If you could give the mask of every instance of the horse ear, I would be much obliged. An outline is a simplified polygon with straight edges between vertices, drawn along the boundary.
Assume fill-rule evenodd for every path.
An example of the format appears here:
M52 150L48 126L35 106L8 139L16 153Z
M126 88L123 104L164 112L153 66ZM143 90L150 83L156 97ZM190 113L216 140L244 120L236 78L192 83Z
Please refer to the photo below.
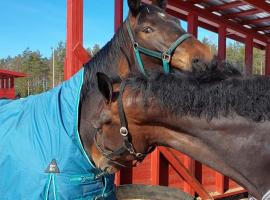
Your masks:
M97 78L98 86L99 90L103 96L104 96L107 101L107 102L111 102L112 98L113 90L112 82L110 78L106 75L104 73L98 72L97 74Z
M166 9L167 5L167 0L152 0L152 5L156 5L157 6L164 10Z
M133 16L137 16L137 15L139 12L141 1L142 0L128 0L128 5L131 12Z

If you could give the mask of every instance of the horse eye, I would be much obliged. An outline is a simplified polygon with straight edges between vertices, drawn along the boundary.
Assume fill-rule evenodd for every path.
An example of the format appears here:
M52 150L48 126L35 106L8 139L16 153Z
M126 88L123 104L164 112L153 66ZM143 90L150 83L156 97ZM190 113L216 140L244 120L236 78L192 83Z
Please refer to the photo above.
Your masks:
M143 30L144 33L151 33L155 31L150 27L146 26L148 27L144 27Z

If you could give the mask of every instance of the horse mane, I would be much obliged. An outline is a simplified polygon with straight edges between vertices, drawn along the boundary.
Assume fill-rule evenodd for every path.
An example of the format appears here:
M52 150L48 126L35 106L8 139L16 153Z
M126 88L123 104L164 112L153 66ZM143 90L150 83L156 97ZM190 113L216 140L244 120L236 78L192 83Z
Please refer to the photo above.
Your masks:
M85 64L83 66L85 71L84 76L84 81L81 94L81 101L83 101L91 92L96 85L96 76L97 72L102 72L109 76L112 79L117 79L118 77L117 70L115 69L118 64L119 60L122 55L126 56L128 55L123 52L128 48L129 41L126 41L126 38L124 30L124 23L123 23L114 36L93 58ZM128 61L131 58L127 58Z
M160 104L160 110L168 115L183 116L188 116L201 118L205 118L208 120L222 116L226 117L235 115L236 114L245 118L250 119L256 122L261 122L265 120L270 120L270 77L258 76L244 77L232 66L225 63L221 64L227 68L220 70L220 65L216 66L212 69L203 71L201 70L181 75L171 74L166 75L161 73L157 73L148 78L142 76L138 76L134 78L128 78L127 83L131 88L140 92L143 96L143 103L146 109L151 105L153 99ZM209 69L212 67L208 65Z

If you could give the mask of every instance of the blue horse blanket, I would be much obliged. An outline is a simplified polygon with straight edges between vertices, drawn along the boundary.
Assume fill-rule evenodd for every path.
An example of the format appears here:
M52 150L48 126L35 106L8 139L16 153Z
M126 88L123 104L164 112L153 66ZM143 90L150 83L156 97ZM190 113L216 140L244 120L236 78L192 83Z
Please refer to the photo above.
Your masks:
M82 69L74 77L48 92L15 101L5 100L0 100L0 200L64 200L68 199L77 200L107 199L111 200L115 200L114 187L114 176L110 175L98 176L100 172L91 162L87 156L82 146L78 131L78 112L81 88L83 83L83 78L84 70Z

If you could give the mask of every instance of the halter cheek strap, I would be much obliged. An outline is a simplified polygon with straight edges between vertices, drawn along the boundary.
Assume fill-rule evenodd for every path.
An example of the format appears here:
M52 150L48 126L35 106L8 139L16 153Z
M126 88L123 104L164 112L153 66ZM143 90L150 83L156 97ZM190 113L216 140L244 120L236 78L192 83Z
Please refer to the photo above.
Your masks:
M170 71L170 63L172 56L173 53L178 46L186 40L192 37L192 35L187 33L186 33L181 36L172 44L170 46L167 50L163 52L155 51L151 50L141 46L135 41L133 33L130 25L129 20L126 20L126 24L129 36L130 39L133 45L134 53L135 51L135 56L141 72L145 75L146 75L146 73L144 65L142 61L140 53L156 58L162 61L163 65L163 70L165 74L168 74Z
M124 91L126 85L126 81L123 81L120 86L120 88L119 95L117 100L120 123L121 128L119 130L120 135L122 136L123 142L121 146L115 150L109 150L105 148L105 146L100 144L98 140L98 136L100 136L101 137L103 133L101 129L97 130L94 137L94 141L97 148L102 154L105 157L113 163L119 166L124 167L128 167L137 166L138 163L142 162L146 155L150 153L154 150L154 146L149 148L147 152L143 153L140 153L136 151L132 143L132 139L130 134L128 130L128 124L126 118L122 101L122 95ZM126 153L127 153L135 158L135 164L133 161L132 165L127 165L116 160L115 159L116 157L120 157L124 155Z

